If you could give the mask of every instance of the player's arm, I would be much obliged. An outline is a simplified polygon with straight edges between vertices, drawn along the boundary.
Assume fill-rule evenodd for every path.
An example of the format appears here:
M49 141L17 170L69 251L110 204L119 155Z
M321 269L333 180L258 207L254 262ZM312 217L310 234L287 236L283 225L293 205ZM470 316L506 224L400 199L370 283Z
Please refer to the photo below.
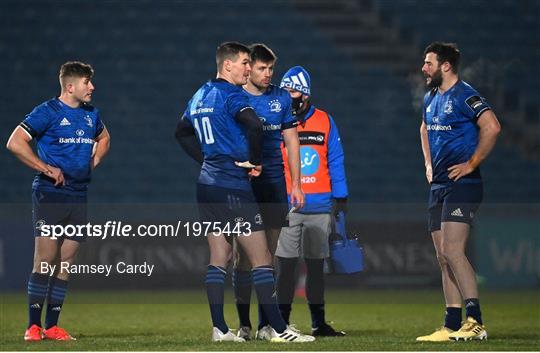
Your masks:
M55 180L55 186L60 185L64 185L65 182L63 174L61 170L44 162L35 154L30 145L30 142L33 137L23 126L19 125L13 131L7 143L6 147L20 160L29 167Z
M110 147L110 135L106 127L104 126L102 131L95 139L94 151L92 157L91 161L91 165L92 169L96 168L100 164L102 160L108 152Z
M300 145L298 137L298 133L295 124L290 128L283 130L283 136L285 147L287 151L287 156L291 179L291 194L290 196L291 204L297 208L303 208L305 201L305 196L301 189L301 183L300 179L301 175L300 160L300 155L299 151Z
M200 164L204 163L203 162L204 158L195 130L192 125L187 118L183 116L178 123L175 132L175 137L184 151L192 158Z
M428 182L431 183L432 181L432 168L428 137L427 128L424 120L423 119L420 128L421 146L424 158L425 164L425 174Z
M346 214L347 208L347 203L348 191L346 179L344 160L344 153L339 132L331 116L329 116L330 124L330 130L328 138L328 166L331 182L332 197L334 200L334 214L336 215L342 211Z
M452 166L448 168L449 174L449 178L455 181L459 180L460 178L469 174L475 170L489 154L493 148L500 133L501 127L499 122L492 110L486 110L478 117L477 124L479 128L478 144L474 153L470 159L467 162Z
M249 149L249 161L236 162L236 165L246 168L253 169L250 173L251 176L259 176L262 170L261 162L262 160L263 125L263 124L251 107L247 107L242 109L236 114L235 118L245 129L247 137Z

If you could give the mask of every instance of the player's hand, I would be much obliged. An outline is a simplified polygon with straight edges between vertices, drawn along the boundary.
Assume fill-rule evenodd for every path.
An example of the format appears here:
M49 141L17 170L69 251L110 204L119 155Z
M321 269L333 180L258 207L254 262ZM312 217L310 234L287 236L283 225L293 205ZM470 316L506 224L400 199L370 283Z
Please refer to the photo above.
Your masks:
M433 177L432 172L433 174L432 169L432 167L430 166L426 166L426 171L425 173L428 183L430 183L431 185Z
M94 170L100 162L100 159L94 155L91 159L90 163L92 171L93 170Z
M452 166L448 168L449 174L450 175L448 175L451 180L456 181L465 176L473 172L475 168L473 168L469 162L466 162Z
M242 162L235 161L235 164L236 166L248 169L255 168L256 166L257 165L253 165L250 161L246 161Z
M250 178L254 177L258 177L261 174L262 170L262 166L260 165L255 165L248 161L241 162L235 161L235 165L243 168L250 169L248 173L248 174Z
M62 172L59 168L51 166L52 165L47 165L47 170L44 174L50 178L54 179L55 182L54 186L60 186L58 185L64 186L65 184L65 180Z
M259 165L249 170L248 174L251 180L251 178L260 176L260 175L262 172L262 166Z
M303 192L299 186L295 186L297 187L292 187L290 197L290 201L291 203L295 209L301 209L305 204L305 196Z

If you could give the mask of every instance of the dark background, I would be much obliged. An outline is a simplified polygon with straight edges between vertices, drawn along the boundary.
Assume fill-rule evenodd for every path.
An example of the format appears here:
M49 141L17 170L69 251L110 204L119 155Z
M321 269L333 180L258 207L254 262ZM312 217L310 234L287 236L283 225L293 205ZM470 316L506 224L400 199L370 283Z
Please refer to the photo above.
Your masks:
M461 76L487 98L504 128L498 144L482 167L485 184L485 197L470 250L486 286L538 286L540 277L539 216L540 185L539 156L539 24L540 2L532 0L420 1L404 0L296 1L5 1L0 2L0 139L4 144L15 127L33 107L59 93L58 68L66 60L81 60L92 64L96 71L93 104L98 107L112 137L111 152L96 172L89 192L91 220L128 217L139 222L149 213L162 215L149 221L171 222L190 217L198 168L181 150L173 138L174 127L189 98L204 81L215 76L214 50L222 41L264 42L279 55L274 83L293 65L302 65L311 73L314 104L330 113L338 124L345 151L351 209L348 216L348 233L359 235L366 252L366 272L334 283L367 286L426 286L439 284L438 270L425 221L426 184L419 140L420 104L425 88L421 73L423 47L435 40L457 42L462 52ZM29 205L32 173L4 149L0 149L1 174L0 275L3 288L23 288L31 264L32 242ZM121 248L136 249L141 241L147 249L164 247L179 264L175 271L162 264L162 276L129 284L138 288L156 280L160 286L196 285L207 259L203 249L199 257L181 262L185 250L201 245L186 240L147 239L122 242ZM89 243L80 258L94 264L116 261L120 255L102 255L112 243L105 241ZM168 254L158 252L138 255L137 261L152 256L165 264ZM171 280L181 273L189 272L192 279L182 282ZM105 280L99 285L118 286L120 282Z

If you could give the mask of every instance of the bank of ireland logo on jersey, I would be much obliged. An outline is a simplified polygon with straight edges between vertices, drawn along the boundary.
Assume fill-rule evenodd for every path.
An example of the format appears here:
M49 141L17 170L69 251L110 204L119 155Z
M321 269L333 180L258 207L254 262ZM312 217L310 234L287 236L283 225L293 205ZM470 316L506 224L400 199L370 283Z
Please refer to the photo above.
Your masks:
M275 100L272 100L268 103L270 107L270 111L273 112L280 113L282 109L281 104L278 99L273 99Z
M301 172L302 176L309 176L314 174L318 171L320 160L319 156L316 150L310 147L305 146L300 148Z
M80 137L84 135L84 130L80 129L79 129L77 130L76 131L76 135Z

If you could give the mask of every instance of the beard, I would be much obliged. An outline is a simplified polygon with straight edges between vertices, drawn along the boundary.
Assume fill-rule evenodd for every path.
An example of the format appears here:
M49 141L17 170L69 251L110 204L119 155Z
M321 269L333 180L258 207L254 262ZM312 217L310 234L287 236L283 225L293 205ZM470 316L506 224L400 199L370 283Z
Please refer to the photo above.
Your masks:
M257 89L261 91L265 91L269 87L270 83L266 84L262 83L256 83L252 81L252 83Z
M433 89L431 88L436 88L440 86L441 86L443 80L442 76L442 72L440 68L438 70L434 72L430 78L430 80L427 84L428 88Z

